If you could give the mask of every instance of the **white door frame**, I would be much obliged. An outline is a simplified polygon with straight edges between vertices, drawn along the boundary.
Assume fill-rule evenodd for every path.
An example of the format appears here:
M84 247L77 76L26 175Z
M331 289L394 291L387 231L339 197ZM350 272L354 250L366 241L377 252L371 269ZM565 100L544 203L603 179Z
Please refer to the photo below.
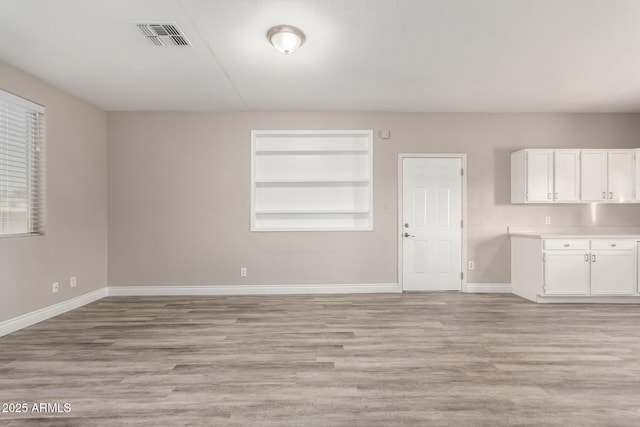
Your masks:
M398 247L398 282L400 290L403 291L403 277L402 273L403 259L403 218L403 159L408 158L457 158L461 159L463 172L462 177L462 194L461 192L462 202L461 204L463 225L462 230L462 243L461 248L462 252L461 256L462 262L460 267L463 274L461 292L467 292L467 273L466 269L467 261L467 228L468 224L467 219L467 153L398 153L398 210L397 225Z

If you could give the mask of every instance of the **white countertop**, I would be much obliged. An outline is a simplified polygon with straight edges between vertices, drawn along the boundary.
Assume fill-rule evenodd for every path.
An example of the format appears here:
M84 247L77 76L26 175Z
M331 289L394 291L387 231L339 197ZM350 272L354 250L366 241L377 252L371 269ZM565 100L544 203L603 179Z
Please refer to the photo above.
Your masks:
M640 226L616 227L611 226L591 227L587 226L581 227L554 227L549 226L545 227L508 227L508 236L537 238L541 239L558 238L570 239L585 238L631 239L636 239L640 240Z

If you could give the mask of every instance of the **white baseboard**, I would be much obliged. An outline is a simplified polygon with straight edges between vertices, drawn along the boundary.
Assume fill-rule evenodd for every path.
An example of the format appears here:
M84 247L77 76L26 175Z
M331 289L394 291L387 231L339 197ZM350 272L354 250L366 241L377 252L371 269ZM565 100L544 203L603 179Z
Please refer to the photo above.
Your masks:
M109 286L108 291L108 296L175 296L180 295L184 296L193 295L274 295L297 294L337 294L360 293L400 293L401 289L397 283L377 283L375 284L300 284L278 285L221 285L199 286Z
M0 337L30 326L80 307L108 296L107 288L103 288L84 295L50 306L16 317L0 323Z
M398 283L374 283L372 284L303 284L269 285L221 285L199 286L111 286L17 317L0 323L0 337L64 313L87 304L108 296L178 296L201 295L276 295L299 294L338 294L361 293L398 293L403 292ZM473 293L511 293L511 285L500 283L467 283L466 292Z
M538 295L535 302L542 303L569 303L592 304L640 304L640 296L544 296Z
M467 283L466 288L466 293L512 293L512 289L511 284L507 283Z

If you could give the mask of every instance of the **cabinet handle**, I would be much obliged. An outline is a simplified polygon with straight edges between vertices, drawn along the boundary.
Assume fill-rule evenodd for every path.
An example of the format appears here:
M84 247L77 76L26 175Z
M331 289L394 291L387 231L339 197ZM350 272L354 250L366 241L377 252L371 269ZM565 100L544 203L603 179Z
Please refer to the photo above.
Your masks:
M584 261L587 262L589 261L589 256L590 255L586 254L584 256Z
M591 261L594 263L596 262L596 255L593 254L592 257Z
M602 199L605 200L606 198L606 192L603 191L602 194Z
M548 195L548 199L551 200L551 194L549 191Z
M609 192L609 198L610 200L613 199L613 192Z

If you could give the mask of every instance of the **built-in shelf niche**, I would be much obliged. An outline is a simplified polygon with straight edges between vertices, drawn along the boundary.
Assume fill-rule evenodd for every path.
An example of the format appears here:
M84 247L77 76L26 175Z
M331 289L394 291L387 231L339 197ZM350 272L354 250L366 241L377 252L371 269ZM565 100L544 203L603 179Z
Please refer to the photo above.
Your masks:
M372 196L373 192L372 167L373 153L373 136L371 130L291 131L252 131L251 231L320 231L324 230L347 231L373 230Z

